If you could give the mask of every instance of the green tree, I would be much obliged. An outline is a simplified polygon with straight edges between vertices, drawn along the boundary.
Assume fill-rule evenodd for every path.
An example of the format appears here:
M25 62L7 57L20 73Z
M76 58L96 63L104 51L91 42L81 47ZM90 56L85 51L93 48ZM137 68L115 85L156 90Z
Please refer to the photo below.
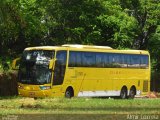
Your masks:
M151 54L151 58L152 62L151 60L152 64L152 68L156 71L160 71L160 46L159 48L160 44L160 25L159 25L156 30L156 31L152 36L150 39L148 47L149 45L149 48L148 48Z
M133 48L138 49L147 49L149 44L150 39L152 36L156 31L157 27L159 23L160 17L160 4L159 0L120 0L121 5L124 11L125 11L131 16L132 16L136 19L137 23L137 29L135 34L135 38L133 44Z
M37 4L36 0L13 0L9 1L7 0L3 0L0 5L0 13L1 17L0 26L0 40L1 38L0 47L0 51L2 55L11 55L21 53L25 47L30 46L32 46L41 45L45 43L44 40L43 40L47 32L46 33L47 30L45 24L42 22L44 14L44 9L38 7L39 4Z
M14 41L18 41L18 39L22 36L22 32L21 30L23 26L23 21L20 14L19 7L19 0L13 0L11 1L3 0L1 6L2 4L0 11L1 9L1 18L0 29L1 33L0 31L1 45L0 44L1 53L2 55L6 55L11 52L12 46L16 47L13 45ZM23 47L23 44L22 45Z
M104 45L108 45L113 47L114 48L130 48L133 42L133 40L135 32L136 27L135 24L135 19L131 16L127 16L129 15L125 13L119 4L119 1L105 1L101 3L104 5L105 9L105 14L101 14L98 18L98 28L100 31L100 40L99 38L96 42L99 44Z
M110 46L114 48L126 48L145 49L149 49L153 55L159 51L151 49L159 40L158 30L158 26L160 21L159 17L160 9L160 3L155 0L112 0L108 1L104 0L1 0L0 9L0 50L1 54L6 54L11 55L21 53L24 48L29 46L48 45L59 45L67 43L89 44L102 45Z
M48 31L47 38L46 40L48 44L60 44L69 43L90 44L103 45L107 45L111 46L115 48L119 47L120 48L129 47L132 45L135 29L135 22L136 24L134 17L129 16L128 14L124 12L120 5L118 0L116 1L91 0L87 1L81 0L74 1L76 0L52 0L48 1L42 0L44 1L39 2L40 6L44 7L46 11L46 17L45 22L48 27Z
M46 17L45 21L48 27L48 31L49 33L47 39L48 37L49 41L52 41L52 44L58 44L71 43L75 43L84 44L82 43L88 44L92 43L92 41L88 41L87 37L93 30L96 23L97 16L98 16L103 13L104 9L103 7L98 0L93 1L91 0L87 1L81 0L53 0L47 1L47 2L43 0L40 4L43 6L46 6L46 13L47 19Z

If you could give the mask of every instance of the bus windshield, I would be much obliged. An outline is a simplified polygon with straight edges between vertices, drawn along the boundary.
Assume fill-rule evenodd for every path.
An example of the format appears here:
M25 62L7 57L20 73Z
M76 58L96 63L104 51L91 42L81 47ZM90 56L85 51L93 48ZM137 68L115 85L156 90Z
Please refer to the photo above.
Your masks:
M56 52L49 50L26 50L28 51L24 51L22 57L20 64L19 71L19 82L25 84L39 84L37 85L47 84L51 82L51 70L49 70L49 64L50 60L54 57L54 53Z

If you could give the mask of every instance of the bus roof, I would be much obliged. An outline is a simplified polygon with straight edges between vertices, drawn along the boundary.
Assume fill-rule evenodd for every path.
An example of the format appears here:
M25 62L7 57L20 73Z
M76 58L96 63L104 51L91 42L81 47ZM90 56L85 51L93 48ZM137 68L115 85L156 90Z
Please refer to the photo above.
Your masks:
M94 49L108 49L106 50L111 49L113 49L111 47L107 46L99 46L91 45L87 45L73 44L65 44L61 46L66 47L70 47L77 48L81 48Z
M29 47L24 50L59 50L61 49L66 50L70 49L68 50L84 51L92 51L96 52L94 51L101 52L107 52L109 51L113 53L121 53L136 54L149 54L149 52L144 50L120 50L114 49L108 46L100 46L88 45L72 44L65 44L61 46L45 46Z
M58 48L58 46L39 46L35 47L28 47L24 49L26 50L56 50L54 49Z

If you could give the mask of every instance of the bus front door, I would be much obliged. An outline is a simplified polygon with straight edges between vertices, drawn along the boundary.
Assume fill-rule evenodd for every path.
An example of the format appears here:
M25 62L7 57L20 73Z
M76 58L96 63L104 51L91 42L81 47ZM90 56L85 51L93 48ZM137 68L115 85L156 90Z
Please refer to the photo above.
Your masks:
M52 88L53 96L61 96L63 95L62 91L62 87L65 75L66 67L66 62L67 52L63 50L64 51L57 51L56 58L55 66L54 70L53 79L53 84L52 82L53 86Z

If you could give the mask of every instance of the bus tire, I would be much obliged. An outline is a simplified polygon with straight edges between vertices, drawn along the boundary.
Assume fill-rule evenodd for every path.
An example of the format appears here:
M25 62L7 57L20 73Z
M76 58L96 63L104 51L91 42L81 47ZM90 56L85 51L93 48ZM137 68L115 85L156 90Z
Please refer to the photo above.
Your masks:
M131 87L129 94L129 98L131 99L135 99L134 98L136 94L136 89L133 85L133 87Z
M74 96L74 92L72 87L68 87L65 92L65 97L68 98L72 98Z
M126 99L127 97L127 88L126 87L122 87L120 94L120 98L122 99Z

